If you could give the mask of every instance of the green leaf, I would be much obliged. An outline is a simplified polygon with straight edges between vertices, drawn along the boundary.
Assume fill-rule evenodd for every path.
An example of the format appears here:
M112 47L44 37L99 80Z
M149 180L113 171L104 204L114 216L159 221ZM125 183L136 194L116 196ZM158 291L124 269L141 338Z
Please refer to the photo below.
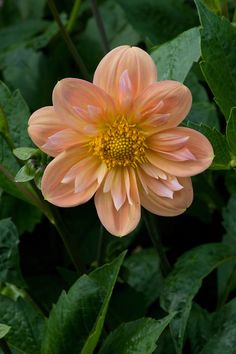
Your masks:
M4 337L9 331L11 328L10 326L0 323L0 339Z
M93 353L100 336L105 318L109 302L125 253L123 253L111 263L97 269L88 276L84 275L78 279L76 283L72 286L67 294L63 292L50 314L48 322L42 349L42 354L62 354L66 353L75 354L79 353L88 354Z
M26 165L22 167L17 173L15 177L15 182L26 182L31 180L34 179L35 171L31 171L28 167L27 165Z
M19 261L18 244L19 243L17 230L15 226L10 219L4 219L0 221L0 281L5 282L11 283L20 287L24 286L24 281L21 274Z
M191 128L195 129L199 131L207 137L211 143L212 144L215 156L213 162L211 166L212 169L219 170L226 170L231 168L231 157L230 153L226 139L224 135L214 128L212 128L204 124L198 124L188 121L187 122L187 126Z
M164 44L159 47L152 52L151 55L153 59L157 66L158 72L158 80L175 80L183 83L192 66L194 62L198 62L201 54L200 45L200 39L199 28L193 28L187 31L186 31L171 41Z
M210 11L208 9L201 0L195 0L203 29L200 31L201 35L201 46L203 62L201 64L201 68L208 84L214 95L217 103L221 109L227 120L230 114L231 108L235 106L236 98L236 68L235 64L236 60L236 53L234 49L236 46L236 30L228 20L223 17L219 17Z
M167 0L169 1L161 0L128 0L130 1L122 0L117 1L124 10L129 22L133 27L144 39L148 37L153 44L164 42L171 39L187 29L196 26L196 15L192 8L186 4L185 0Z
M45 321L38 312L35 311L33 307L21 299L17 300L16 302L7 297L0 295L0 317L2 322L7 325L11 327L11 330L7 333L6 338L7 342L22 353L25 354L41 354L40 348L44 329Z
M19 147L21 148L17 148L13 150L14 155L19 159L25 161L23 160L27 160L35 154L38 150L38 149L30 147Z
M132 287L137 291L142 293L145 299L146 305L148 306L156 300L159 296L162 285L163 280L160 269L159 262L155 249L146 249L139 252L134 253L125 260L123 267L125 271L123 279Z
M108 336L98 354L149 354L153 353L156 348L156 342L161 334L173 318L175 314L171 314L159 320L155 320L151 318L142 318L131 322L125 323L121 325Z
M209 337L209 340L199 354L207 354L211 353L218 354L231 354L235 352L236 344L236 299L233 299L232 301L223 307L221 311L217 312L212 315L212 333Z
M182 352L183 343L185 330L192 304L193 299L201 286L203 278L205 277L217 267L228 261L236 260L236 251L227 245L214 243L202 245L188 252L181 256L175 265L174 269L166 279L161 296L161 305L163 309L170 313L176 311L178 312L176 316L172 321L170 325L172 334L176 349L178 354Z
M226 130L226 136L228 144L233 154L236 156L236 108L232 108L229 119L227 123Z

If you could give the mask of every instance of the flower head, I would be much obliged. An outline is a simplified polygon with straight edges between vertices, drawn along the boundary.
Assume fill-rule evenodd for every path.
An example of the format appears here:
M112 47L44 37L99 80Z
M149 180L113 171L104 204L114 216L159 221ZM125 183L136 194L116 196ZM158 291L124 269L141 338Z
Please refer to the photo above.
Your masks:
M189 112L192 100L190 90L181 83L174 81L157 81L157 73L155 64L147 53L136 47L120 46L108 53L98 65L92 83L79 79L67 78L58 82L53 91L53 106L41 108L30 116L28 132L33 141L41 150L54 157L45 170L42 181L42 193L49 202L62 207L70 207L84 203L95 195L95 204L100 221L110 233L119 236L126 235L136 227L140 219L141 206L158 215L173 216L183 213L192 202L193 194L190 176L197 174L209 167L213 158L213 150L208 140L201 133L185 127L177 127Z

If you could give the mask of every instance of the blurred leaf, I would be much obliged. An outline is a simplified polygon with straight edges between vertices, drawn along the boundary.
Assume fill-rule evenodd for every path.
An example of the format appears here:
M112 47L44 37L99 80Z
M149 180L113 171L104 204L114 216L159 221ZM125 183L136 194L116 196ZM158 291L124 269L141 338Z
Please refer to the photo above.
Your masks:
M11 327L11 330L7 334L5 338L7 342L22 353L27 354L41 354L40 350L44 327L45 321L33 307L20 298L16 302L7 297L0 295L0 315L1 321Z
M212 333L208 341L204 347L199 354L207 354L211 353L218 354L232 354L235 352L236 344L236 298L229 303L223 307L221 311L217 312L212 315Z
M27 160L35 154L38 150L38 149L30 147L19 147L21 148L17 148L13 150L14 155L19 159L25 161L23 160Z
M88 276L86 275L79 278L76 283L72 286L67 294L63 292L58 301L51 312L48 322L42 349L43 354L63 354L67 352L71 354L80 352L86 354L92 353L99 339L103 326L109 302L125 253L123 253L111 263L97 269ZM61 333L60 337L57 333Z
M33 18L41 18L43 15L44 8L46 3L46 0L37 0L37 2L34 1L36 0L15 0L16 5L18 8L21 15L22 19Z
M217 267L226 262L232 260L236 260L236 251L227 245L214 243L216 244L204 244L187 252L179 258L172 271L166 279L163 290L161 294L161 305L163 309L170 313L177 311L177 314L170 324L172 334L176 349L178 354L182 352L183 343L185 330L192 304L192 300L198 291L204 278Z
M225 170L230 169L231 165L231 158L228 146L226 139L224 135L214 128L212 128L204 124L198 124L188 121L187 122L187 126L194 129L199 131L207 137L211 143L212 144L215 156L213 162L211 166L212 169L217 170Z
M198 62L201 54L200 45L200 39L199 28L193 28L189 30L182 33L177 37L171 41L164 44L159 47L152 52L151 55L153 59L157 66L158 72L158 80L175 80L183 83L192 66L194 62Z
M161 334L168 325L173 318L175 314L171 314L159 320L155 320L151 318L142 318L138 320L131 322L125 323L120 326L109 335L106 339L99 353L100 354L151 354L156 348L156 342Z
M18 182L26 182L31 180L34 179L34 171L30 171L27 165L26 165L22 167L17 173L15 177L15 181Z
M149 38L153 44L158 44L171 39L187 29L195 26L197 22L196 18L196 14L192 8L186 4L184 0L167 0L169 1L161 0L158 1L154 0L148 0L144 1L140 0L118 0L118 2L124 10L128 20L133 27L144 39Z
M24 286L24 281L21 274L19 261L18 244L19 243L17 230L15 226L10 219L4 219L0 221L0 281L7 282L11 283L20 287Z
M4 337L9 331L11 327L4 324L0 323L0 339Z
M236 68L235 64L236 60L236 53L234 49L236 45L236 30L228 20L223 17L221 18L208 10L201 0L195 0L203 29L200 31L201 35L201 46L203 62L201 63L201 67L207 82L213 93L216 101L224 114L226 119L228 119L230 114L231 108L235 106L236 98Z
M125 44L130 45L134 45L138 43L140 39L138 34L125 19L125 15L123 10L116 2L112 1L104 1L99 7L100 12L101 16L104 20L105 29L110 47L113 48ZM105 54L101 44L101 38L99 33L97 27L94 17L91 17L88 21L86 26L85 31L80 34L78 40L78 48L86 64L92 73L100 60ZM91 51L93 52L93 56L91 56Z
M236 156L236 108L232 108L229 119L227 123L226 130L226 136L228 144L233 154Z
M143 293L147 307L158 298L161 289L163 280L160 269L159 262L155 249L145 249L131 255L125 260L123 267L125 269L124 280L132 287L137 291Z
M41 221L42 215L39 209L27 203L15 198L8 194L3 194L0 199L0 219L11 217L12 221L16 226L20 236L25 232L32 232L37 224Z

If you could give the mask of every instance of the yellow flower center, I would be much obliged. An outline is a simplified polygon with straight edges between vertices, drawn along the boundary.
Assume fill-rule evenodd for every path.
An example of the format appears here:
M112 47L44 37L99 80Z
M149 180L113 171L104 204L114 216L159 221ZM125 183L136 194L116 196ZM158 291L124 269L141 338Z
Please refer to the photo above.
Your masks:
M145 152L147 146L145 143L145 137L143 133L137 128L135 124L129 124L125 118L119 118L112 123L102 134L93 139L90 143L91 150L92 150L94 155L98 156L101 160L105 162L109 170L110 169L119 166L125 167L128 166L137 167L137 165L146 161Z

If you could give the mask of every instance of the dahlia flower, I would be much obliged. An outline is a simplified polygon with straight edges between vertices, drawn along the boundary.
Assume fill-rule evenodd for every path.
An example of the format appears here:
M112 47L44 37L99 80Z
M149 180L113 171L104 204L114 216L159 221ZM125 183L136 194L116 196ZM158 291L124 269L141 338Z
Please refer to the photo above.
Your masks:
M207 138L197 131L184 127L177 127L189 112L192 100L190 90L181 83L169 80L157 82L157 72L155 64L147 53L139 48L124 45L111 50L99 64L94 75L93 83L73 78L66 78L57 83L53 92L53 106L40 108L30 116L28 132L35 144L43 151L54 158L46 168L42 180L42 191L44 198L53 204L62 207L72 207L86 202L95 195L95 206L101 222L110 233L117 236L122 236L131 232L139 224L142 206L154 214L165 216L175 216L184 212L191 204L193 197L192 185L190 177L199 173L209 167L213 158L213 149Z

